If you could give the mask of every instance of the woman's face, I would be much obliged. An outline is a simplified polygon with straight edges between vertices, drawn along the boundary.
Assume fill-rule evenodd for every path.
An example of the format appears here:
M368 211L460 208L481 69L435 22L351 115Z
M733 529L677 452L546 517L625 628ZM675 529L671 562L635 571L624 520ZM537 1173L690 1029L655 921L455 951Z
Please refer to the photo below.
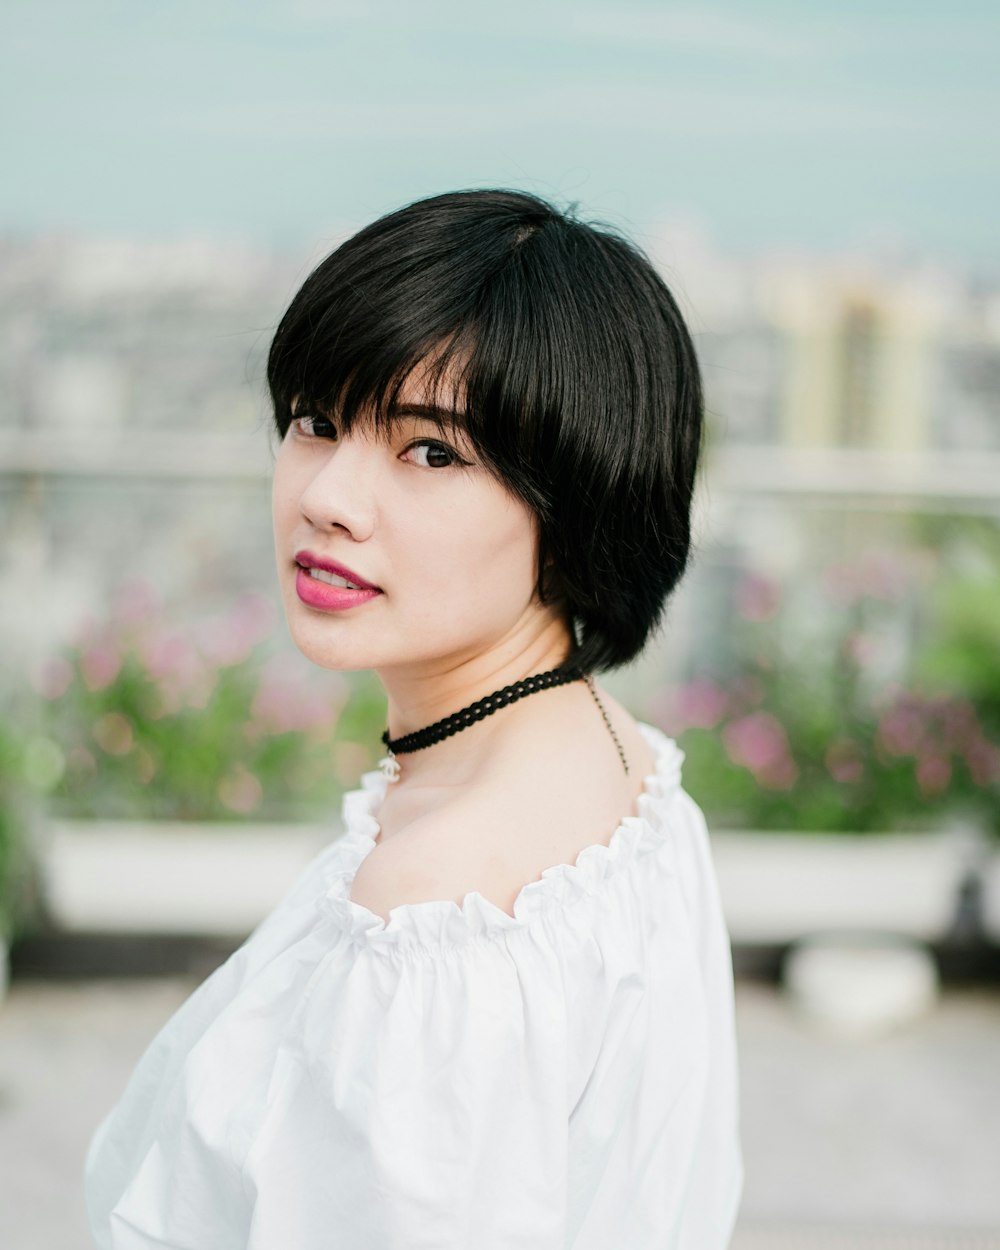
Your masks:
M280 446L273 483L273 517L278 573L290 631L299 650L322 667L341 670L410 668L440 672L533 632L553 611L538 602L535 591L538 532L534 514L479 463L466 436L446 433L419 411L428 398L413 374L400 392L397 417L386 436L356 424L349 437L338 438L333 423L318 415L298 410ZM314 561L331 565L319 579L304 567ZM355 590L343 585L344 579L372 587Z

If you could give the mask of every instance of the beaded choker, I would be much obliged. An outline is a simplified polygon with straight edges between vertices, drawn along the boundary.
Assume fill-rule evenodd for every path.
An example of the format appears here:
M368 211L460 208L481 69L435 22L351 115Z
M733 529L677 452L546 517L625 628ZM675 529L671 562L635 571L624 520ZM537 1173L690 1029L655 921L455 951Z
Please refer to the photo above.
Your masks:
M382 741L389 753L380 766L391 782L399 777L399 766L396 756L425 748L457 733L498 710L530 694L581 679L585 680L599 708L616 745L626 773L629 769L620 743L594 686L592 677L573 667L548 671L521 679L420 730L392 739L387 729L382 735Z

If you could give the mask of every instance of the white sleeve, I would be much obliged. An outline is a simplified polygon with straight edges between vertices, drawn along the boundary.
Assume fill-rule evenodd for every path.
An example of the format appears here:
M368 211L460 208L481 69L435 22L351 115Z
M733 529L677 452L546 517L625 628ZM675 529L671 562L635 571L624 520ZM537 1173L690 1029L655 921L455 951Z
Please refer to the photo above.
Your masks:
M363 947L347 968L324 980L321 967L275 1068L268 1106L246 1159L244 1176L253 1209L248 1250L271 1250L280 1245L302 1250L560 1250L565 1242L568 1115L565 1008L556 958L533 936L521 932L509 940L492 937L434 951L379 952Z

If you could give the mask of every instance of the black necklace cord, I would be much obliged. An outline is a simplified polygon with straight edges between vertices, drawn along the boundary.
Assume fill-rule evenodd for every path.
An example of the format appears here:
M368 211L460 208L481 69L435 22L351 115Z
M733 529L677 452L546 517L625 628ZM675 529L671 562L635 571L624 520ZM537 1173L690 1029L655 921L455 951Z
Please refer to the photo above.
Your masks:
M586 674L585 680L592 695L600 710L608 730L617 748L625 773L629 775L630 771L622 745L612 725L603 703L597 693L592 675Z
M382 736L382 742L395 755L420 750L457 733L487 716L529 694L583 678L584 674L579 670L571 668L553 670L521 679L422 729L391 739L387 729Z
M603 704L598 696L591 676L572 666L565 666L521 679L430 725L394 739L390 737L388 729L383 732L381 740L390 753L386 771L393 780L399 774L395 756L423 749L453 735L527 695L578 680L585 680L600 710L617 748L627 775L629 770L621 744L611 724Z

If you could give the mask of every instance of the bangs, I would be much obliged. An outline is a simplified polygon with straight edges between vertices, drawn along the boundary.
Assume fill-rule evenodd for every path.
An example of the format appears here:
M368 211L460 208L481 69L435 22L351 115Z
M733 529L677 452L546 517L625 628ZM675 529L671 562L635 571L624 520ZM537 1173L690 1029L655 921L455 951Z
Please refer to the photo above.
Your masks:
M408 354L365 340L363 335L356 335L350 351L341 355L311 356L310 361L280 382L282 393L290 395L284 420L278 420L279 407L275 404L276 423L282 436L292 418L306 412L328 416L336 420L337 427L349 433L356 425L369 428L386 435L397 422L410 418L433 423L443 433L455 435L469 432L464 380L469 354L457 348L454 337L447 343L414 345ZM408 387L405 401L402 395L404 386Z
M494 202L490 232L418 218L408 223L406 209L361 231L324 260L303 285L280 324L271 348L267 370L276 426L282 439L294 415L304 409L335 417L339 428L350 431L358 420L384 431L407 410L399 402L404 383L416 387L409 395L440 428L465 432L481 463L543 517L552 507L552 491L546 468L561 451L567 426L605 431L593 450L614 477L631 461L627 431L607 437L615 423L606 398L634 403L621 379L634 352L620 322L594 316L592 233L551 215L526 224L520 199L506 221ZM577 436L572 455L588 458ZM605 377L610 359L615 378Z

